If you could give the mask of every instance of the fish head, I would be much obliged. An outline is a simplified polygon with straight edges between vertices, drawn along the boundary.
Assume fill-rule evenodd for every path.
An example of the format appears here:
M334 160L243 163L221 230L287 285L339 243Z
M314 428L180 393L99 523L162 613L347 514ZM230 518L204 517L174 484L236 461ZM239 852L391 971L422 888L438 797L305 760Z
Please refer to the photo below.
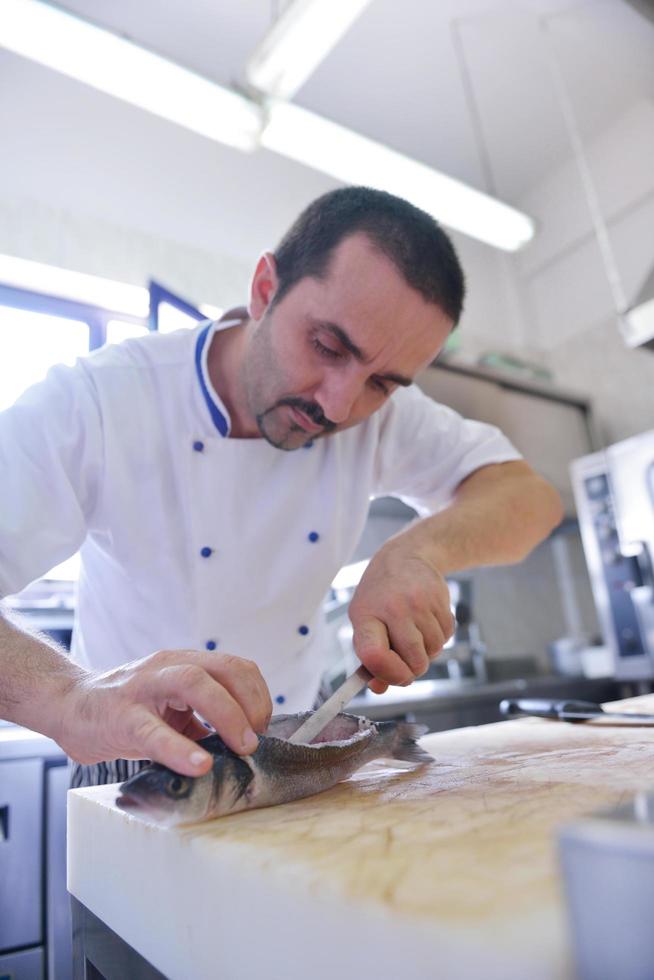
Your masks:
M199 777L184 776L158 763L148 765L119 786L120 794L116 802L118 807L170 827L204 820L243 810L249 806L254 773L248 757L242 757L231 751L215 733L198 743L213 756L212 768L204 775Z
M171 826L206 819L213 788L213 775L212 771L200 777L190 777L179 774L165 766L155 763L151 763L119 786L120 794L116 801L118 807L131 813L151 819L164 826Z

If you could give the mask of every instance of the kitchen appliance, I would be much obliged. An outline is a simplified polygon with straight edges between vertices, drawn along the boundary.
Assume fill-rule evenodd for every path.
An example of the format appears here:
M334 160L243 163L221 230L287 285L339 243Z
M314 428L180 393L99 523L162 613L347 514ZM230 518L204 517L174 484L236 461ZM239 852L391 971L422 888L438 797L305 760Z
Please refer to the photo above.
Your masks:
M605 643L611 652L615 677L621 680L651 680L654 676L654 577L652 563L654 552L654 429L610 446L606 450L576 459L571 465L571 475L583 545L599 620Z
M651 927L651 911L654 900L654 793L640 792L627 803L589 815L566 825L559 832L559 852L576 967L575 976L582 980L651 980L654 960L654 933Z

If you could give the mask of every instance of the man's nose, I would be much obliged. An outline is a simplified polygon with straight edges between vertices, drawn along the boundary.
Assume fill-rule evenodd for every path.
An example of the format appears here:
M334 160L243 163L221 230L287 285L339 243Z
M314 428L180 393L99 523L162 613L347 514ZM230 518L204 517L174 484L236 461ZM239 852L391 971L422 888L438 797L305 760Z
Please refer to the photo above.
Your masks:
M338 376L333 375L324 379L320 387L315 394L315 398L327 419L336 424L341 424L349 418L355 403L360 395L362 387L361 380L355 377Z

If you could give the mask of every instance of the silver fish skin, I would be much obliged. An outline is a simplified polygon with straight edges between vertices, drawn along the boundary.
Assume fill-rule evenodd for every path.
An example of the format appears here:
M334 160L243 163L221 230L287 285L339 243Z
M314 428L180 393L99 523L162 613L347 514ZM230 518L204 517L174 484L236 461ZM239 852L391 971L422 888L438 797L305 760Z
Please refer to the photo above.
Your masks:
M315 794L333 786L372 760L386 758L408 768L434 763L434 759L417 744L416 740L428 731L426 726L397 722L374 723L357 715L339 714L311 744L291 744L287 740L312 712L274 716L252 756L240 756L231 751L217 734L212 734L198 743L214 756L213 766L206 775L199 777L183 776L160 764L152 763L120 785L117 804L120 808L155 821L167 827L202 821L248 809L272 806Z

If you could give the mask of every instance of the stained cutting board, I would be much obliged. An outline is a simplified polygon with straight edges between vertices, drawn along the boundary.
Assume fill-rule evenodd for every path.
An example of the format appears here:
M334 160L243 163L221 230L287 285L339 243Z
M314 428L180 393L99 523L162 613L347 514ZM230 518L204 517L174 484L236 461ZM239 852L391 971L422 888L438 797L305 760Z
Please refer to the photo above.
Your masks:
M69 891L171 980L335 979L339 971L364 971L376 980L470 978L533 980L571 977L564 906L557 863L555 828L571 819L626 799L642 788L654 788L654 728L593 724L576 725L531 718L425 736L421 743L438 760L432 767L415 772L397 771L377 762L324 794L278 807L249 812L182 829L167 831L115 808L115 786L74 791L69 794ZM654 694L609 706L654 713Z

